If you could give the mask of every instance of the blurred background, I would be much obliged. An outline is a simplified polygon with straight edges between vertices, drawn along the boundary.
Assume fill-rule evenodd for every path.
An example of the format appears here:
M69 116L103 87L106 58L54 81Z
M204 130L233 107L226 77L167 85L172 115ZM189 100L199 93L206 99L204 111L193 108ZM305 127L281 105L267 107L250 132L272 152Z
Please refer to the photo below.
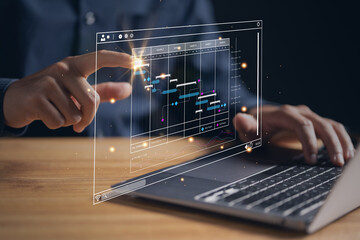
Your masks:
M355 1L269 1L263 0L241 1L232 0L226 1L212 0L217 22L237 21L257 19L262 19L264 28L263 41L263 98L281 103L308 105L311 109L321 115L332 118L345 124L359 129L360 123L359 102L360 104L360 79L359 75L360 63L360 51L359 16Z

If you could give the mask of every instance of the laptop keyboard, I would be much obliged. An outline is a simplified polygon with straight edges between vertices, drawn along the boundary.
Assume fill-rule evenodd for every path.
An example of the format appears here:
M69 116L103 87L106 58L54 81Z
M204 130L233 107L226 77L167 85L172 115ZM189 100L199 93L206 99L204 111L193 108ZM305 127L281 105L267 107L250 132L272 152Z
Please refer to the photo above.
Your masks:
M327 153L319 154L318 165L312 166L303 164L290 166L280 165L270 168L251 176L202 194L195 197L195 199L204 202L244 208L248 210L256 209L268 213L276 213L285 216L303 216L307 218L313 216L323 203L335 180L340 176L342 169L331 165L328 161Z

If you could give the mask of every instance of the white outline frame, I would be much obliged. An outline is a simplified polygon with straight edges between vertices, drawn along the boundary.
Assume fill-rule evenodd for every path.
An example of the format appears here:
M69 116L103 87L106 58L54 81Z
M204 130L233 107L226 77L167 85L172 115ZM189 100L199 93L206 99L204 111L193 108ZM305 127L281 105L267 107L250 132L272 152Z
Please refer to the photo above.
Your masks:
M139 29L118 31L100 32L96 32L96 41L95 52L96 50L95 68L96 70L98 63L97 58L98 44L103 44L121 42L126 41L143 40L156 39L169 37L169 36L156 37L152 38L132 39L125 39L118 41L114 41L102 42L98 41L98 35L103 34L112 34L127 31L131 32L155 30L168 29L181 28L196 27L237 24L250 23L256 23L258 27L254 28L238 29L234 30L210 32L190 34L172 35L171 37L177 37L195 35L211 34L229 32L255 30L261 30L257 34L257 136L259 136L259 116L261 116L260 129L262 125L262 97L260 98L259 94L262 96L262 64L259 66L261 57L261 63L262 63L263 49L263 20L252 20L250 21L229 22L208 24L203 24L157 28ZM96 181L96 131L97 123L95 114L94 121L94 137L93 154L94 158L93 169L93 205L95 205L111 199L143 188L144 186L129 190L131 191L126 192L107 198L107 194L114 192L121 187L111 188L98 192L95 191ZM157 183L177 176L220 161L247 151L245 150L239 152L211 162L194 168L164 179L145 185L150 186ZM155 174L161 173L193 162L198 161L204 158L212 156L224 151L220 151L209 155L203 156L187 162L173 166ZM246 146L246 144L260 141L259 145L252 147L254 149L262 146L262 131L260 131L260 137L243 144L231 147L225 150L228 151L234 148ZM137 182L153 175L152 174L145 177L126 183L125 186ZM97 70L95 71L95 91L97 91ZM100 201L95 201L98 196L102 196ZM230 108L230 93L228 103ZM259 101L261 110L259 114ZM229 77L231 80L231 75L229 72ZM229 63L232 58L230 55ZM231 66L228 71L231 72ZM97 104L95 98L95 107ZM105 195L105 200L102 199ZM261 32L261 38L259 37ZM259 83L261 84L259 88ZM230 79L229 84L230 86ZM235 105L236 107L236 100ZM96 106L95 111L96 113Z

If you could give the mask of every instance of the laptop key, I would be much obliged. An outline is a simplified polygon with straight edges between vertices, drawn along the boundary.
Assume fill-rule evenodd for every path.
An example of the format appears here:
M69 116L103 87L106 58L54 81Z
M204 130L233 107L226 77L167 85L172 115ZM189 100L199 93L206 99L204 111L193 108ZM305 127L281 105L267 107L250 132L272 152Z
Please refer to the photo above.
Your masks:
M226 186L222 189L218 189L204 197L198 199L204 201L204 198L210 197L211 203L223 202L229 206L240 207L247 209L257 208L266 212L280 213L284 216L305 216L310 219L312 215L321 205L332 186L335 180L341 173L342 169L331 166L324 160L326 164L314 166L303 165L291 166L277 166L248 178Z

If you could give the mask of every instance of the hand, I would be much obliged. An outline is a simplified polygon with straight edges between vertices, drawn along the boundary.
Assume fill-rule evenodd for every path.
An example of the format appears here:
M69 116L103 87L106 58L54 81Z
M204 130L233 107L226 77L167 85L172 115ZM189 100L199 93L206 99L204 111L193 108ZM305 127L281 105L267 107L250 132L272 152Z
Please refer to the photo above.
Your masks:
M129 96L131 92L131 86L127 83L117 83L111 82L103 83L96 85L97 93L94 89L86 80L88 76L96 71L95 66L95 53L88 54L66 58L34 74L19 80L10 85L5 94L4 99L4 114L5 124L10 127L17 128L23 127L29 124L35 120L41 120L49 129L54 129L73 125L74 132L82 132L92 121L100 102L110 101L110 99L120 100ZM131 68L131 57L125 53L121 53L110 51L102 50L98 52L98 60L97 64L99 69L103 67L120 67Z
M308 164L316 164L318 151L317 144L317 136L323 141L328 151L331 162L335 165L340 166L344 166L344 160L346 161L350 159L354 156L354 147L348 134L343 125L330 119L324 118L311 111L308 107L303 105L297 106L284 105L282 106L263 106L262 121L263 127L263 131L268 137L281 130L289 130L295 132L302 144L304 155ZM247 141L256 136L256 119L250 114L256 111L256 109L251 109L248 115L240 113L234 117L233 122L237 128L240 137L243 141Z

